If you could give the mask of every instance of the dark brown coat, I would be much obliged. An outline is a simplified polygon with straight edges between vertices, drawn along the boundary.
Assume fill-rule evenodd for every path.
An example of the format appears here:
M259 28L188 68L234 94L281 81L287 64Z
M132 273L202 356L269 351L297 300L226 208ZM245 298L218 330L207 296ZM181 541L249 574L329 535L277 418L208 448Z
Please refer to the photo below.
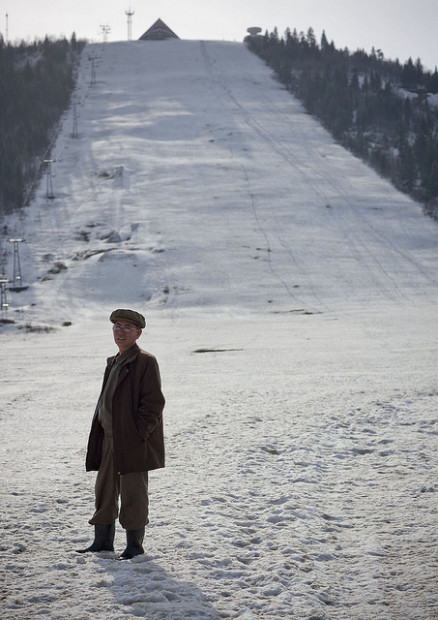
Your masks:
M132 352L120 369L112 402L114 454L115 465L118 473L122 474L152 470L164 467L165 459L162 412L165 402L161 389L161 382L158 364L154 356L141 350L136 343L132 348ZM98 419L98 405L93 418L88 444L86 462L86 471L99 470L102 452L103 429ZM107 380L114 356L107 359L102 389Z

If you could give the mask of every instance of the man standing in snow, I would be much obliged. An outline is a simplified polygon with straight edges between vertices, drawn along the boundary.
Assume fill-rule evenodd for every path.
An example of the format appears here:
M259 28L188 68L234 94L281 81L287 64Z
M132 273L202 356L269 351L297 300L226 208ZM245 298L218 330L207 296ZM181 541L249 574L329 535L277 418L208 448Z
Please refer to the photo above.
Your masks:
M78 552L114 551L115 521L118 516L121 526L126 530L127 546L119 559L129 559L144 552L143 545L145 526L148 522L148 471L164 467L164 446L162 414L165 402L161 389L161 382L158 364L154 356L140 349L136 342L145 326L145 319L139 312L126 309L119 309L112 312L110 320L113 324L113 338L120 351L117 355L108 358L101 392L92 423L86 458L86 471L98 471L95 489L95 512L89 523L95 526L95 541L87 548Z

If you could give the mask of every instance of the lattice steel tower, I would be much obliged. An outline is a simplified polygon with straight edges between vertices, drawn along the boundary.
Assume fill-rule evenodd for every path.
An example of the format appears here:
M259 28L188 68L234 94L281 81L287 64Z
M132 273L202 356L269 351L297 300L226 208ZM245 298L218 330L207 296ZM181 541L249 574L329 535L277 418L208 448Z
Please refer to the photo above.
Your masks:
M25 241L24 239L20 238L12 238L8 240L14 245L13 275L13 287L18 289L23 287L22 282L22 277L20 260L19 251L19 244Z

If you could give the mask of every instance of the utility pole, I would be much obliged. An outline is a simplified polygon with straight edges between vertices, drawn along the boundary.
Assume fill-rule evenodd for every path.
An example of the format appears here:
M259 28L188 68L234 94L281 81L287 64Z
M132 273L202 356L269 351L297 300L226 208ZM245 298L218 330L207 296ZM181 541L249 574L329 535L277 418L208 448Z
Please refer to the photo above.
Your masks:
M8 43L8 13L6 13L5 20L6 25L5 32L5 43Z
M135 12L131 10L131 6L125 13L127 16L127 21L128 37L128 41L131 41L132 39L132 17L134 13Z

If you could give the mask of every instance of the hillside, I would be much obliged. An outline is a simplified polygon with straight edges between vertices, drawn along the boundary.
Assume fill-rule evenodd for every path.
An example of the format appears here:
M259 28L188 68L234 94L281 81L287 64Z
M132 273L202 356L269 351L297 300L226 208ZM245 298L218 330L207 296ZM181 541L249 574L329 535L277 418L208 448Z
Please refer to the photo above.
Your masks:
M397 190L334 141L244 45L225 42L171 41L108 44L84 49L76 93L77 137L71 138L75 110L66 112L53 156L53 198L47 198L46 177L23 215L6 219L3 239L26 238L19 249L25 290L10 294L9 323L0 324L1 362L0 425L3 480L1 538L2 615L10 619L35 617L95 620L261 618L427 620L438 615L436 592L437 434L437 222L423 214L421 206ZM150 476L151 522L146 531L146 553L129 562L117 562L113 553L80 556L74 551L90 540L94 476L84 473L84 453L106 357L115 352L108 316L115 307L135 307L147 316L148 326L138 343L158 357L163 380L167 466ZM117 523L116 550L122 550L125 536ZM13 244L4 242L10 274Z

